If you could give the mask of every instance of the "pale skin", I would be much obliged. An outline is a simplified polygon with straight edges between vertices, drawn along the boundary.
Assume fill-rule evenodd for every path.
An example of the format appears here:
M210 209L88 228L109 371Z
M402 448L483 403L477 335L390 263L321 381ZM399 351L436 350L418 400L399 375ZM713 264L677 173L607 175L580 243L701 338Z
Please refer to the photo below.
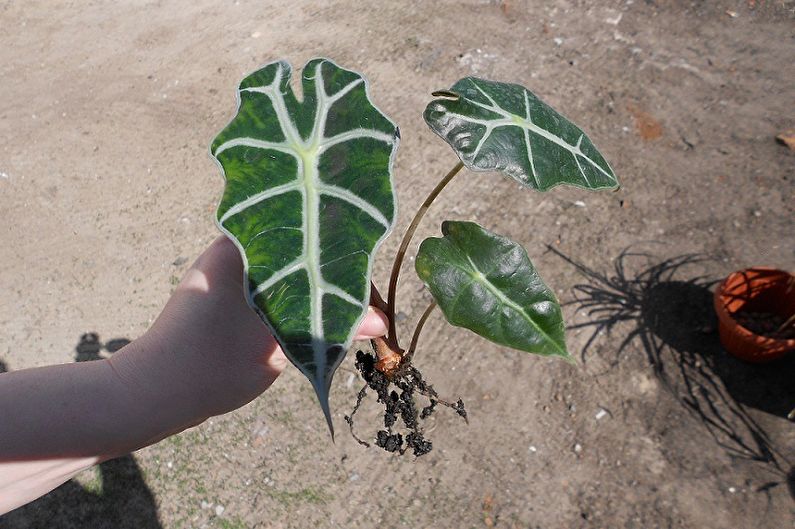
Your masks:
M0 515L41 496L90 466L132 452L244 405L263 393L289 363L263 322L246 304L242 290L242 262L237 248L223 236L215 240L191 267L148 332L107 359L1 373L0 379ZM384 335L388 329L385 315L371 307L358 330L357 339L368 339Z

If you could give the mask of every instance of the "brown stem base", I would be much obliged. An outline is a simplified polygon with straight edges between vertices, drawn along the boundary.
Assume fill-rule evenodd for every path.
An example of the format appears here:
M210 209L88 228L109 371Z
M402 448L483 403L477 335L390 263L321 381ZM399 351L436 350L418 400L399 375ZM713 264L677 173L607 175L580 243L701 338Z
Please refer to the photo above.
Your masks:
M374 367L378 371L382 373L390 380L398 371L402 363L404 351L393 344L390 344L383 336L370 341L376 354L377 360Z

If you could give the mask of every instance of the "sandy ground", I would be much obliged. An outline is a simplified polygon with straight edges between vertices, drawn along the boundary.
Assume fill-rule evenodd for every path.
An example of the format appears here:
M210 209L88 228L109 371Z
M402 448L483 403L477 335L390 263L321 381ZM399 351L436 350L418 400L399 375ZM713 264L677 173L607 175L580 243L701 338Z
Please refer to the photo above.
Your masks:
M342 433L332 445L308 383L292 368L263 397L235 412L84 475L44 499L0 519L0 528L47 527L450 527L779 528L795 526L795 428L783 416L795 404L794 361L753 368L728 358L717 342L709 295L712 281L751 264L795 269L795 153L773 141L776 133L795 126L795 4L790 1L685 2L456 1L199 1L187 2L0 2L0 270L0 360L11 370L73 360L80 335L93 330L103 339L137 337L149 326L190 263L218 233L211 218L222 189L222 175L206 153L209 142L234 114L234 87L243 74L282 56L296 67L321 54L370 77L375 102L401 126L403 141L395 164L401 228L437 178L456 162L453 154L421 121L430 93L468 74L521 83L585 127L624 183L621 192L596 194L561 188L544 195L517 191L517 184L497 175L467 173L454 181L423 223L419 236L434 234L443 218L473 219L526 245L541 273L565 303L589 295L617 323L608 330L575 304L567 305L568 345L582 360L576 366L513 352L444 325L438 313L430 322L416 363L443 394L463 397L470 411L469 427L449 413L439 413L427 427L437 449L420 460L362 448L344 433L342 415L351 409L358 386L350 357L340 368L331 394L335 421ZM399 290L407 332L429 298L409 271ZM374 274L383 283L397 240L392 236L382 249ZM377 429L375 405L363 408L359 433ZM548 246L592 271L586 276ZM647 255L620 256L627 249Z

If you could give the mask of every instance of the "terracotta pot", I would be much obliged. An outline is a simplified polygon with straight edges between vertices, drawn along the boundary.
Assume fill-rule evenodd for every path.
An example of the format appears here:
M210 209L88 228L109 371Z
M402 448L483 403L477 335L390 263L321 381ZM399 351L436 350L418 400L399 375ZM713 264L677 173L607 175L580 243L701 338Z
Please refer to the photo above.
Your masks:
M759 336L736 322L733 315L741 311L774 313L786 318L795 313L795 276L787 272L770 268L756 267L732 273L719 285L714 294L714 307L718 317L720 341L726 350L733 355L743 360L756 363L769 361L782 357L788 352L795 350L795 339L777 339Z

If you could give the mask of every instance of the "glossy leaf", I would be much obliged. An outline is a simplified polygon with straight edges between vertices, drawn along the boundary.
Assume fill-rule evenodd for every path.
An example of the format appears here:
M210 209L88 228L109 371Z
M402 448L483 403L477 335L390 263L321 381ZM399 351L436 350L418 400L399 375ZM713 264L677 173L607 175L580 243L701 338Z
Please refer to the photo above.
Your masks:
M564 340L564 326L560 307L552 291L544 284L530 261L524 248L511 240L484 229L476 223L445 221L442 225L443 238L428 238L421 243L415 262L416 272L429 288L436 301L451 324L464 327L496 343L531 353L569 357Z
M302 83L303 100L299 99L290 88L291 66L283 61L271 63L246 77L239 85L237 115L212 143L211 152L223 169L227 184L216 215L219 228L237 244L245 263L245 282L248 301L268 325L288 357L312 382L330 428L332 428L328 399L331 378L347 350L368 305L372 255L394 225L395 206L391 169L399 137L397 126L370 102L367 82L360 74L344 69L326 59L314 59L303 68Z
M451 89L433 93L440 97L429 104L424 113L424 118L433 131L445 140L469 169L476 171L501 171L528 187L544 191L563 183L589 189L618 188L618 181L612 169L585 134L575 125L520 85L495 82L471 77L458 80Z

